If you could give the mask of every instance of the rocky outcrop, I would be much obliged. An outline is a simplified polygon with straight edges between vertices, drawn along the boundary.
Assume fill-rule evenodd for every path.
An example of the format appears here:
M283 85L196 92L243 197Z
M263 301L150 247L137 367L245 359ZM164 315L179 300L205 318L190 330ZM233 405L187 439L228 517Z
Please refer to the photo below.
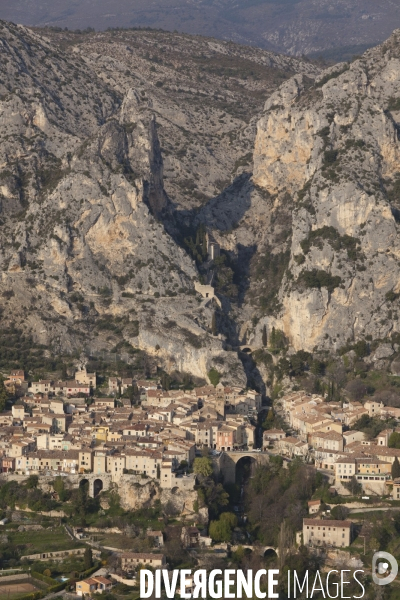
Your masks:
M187 487L175 487L171 490L167 489L162 489L156 480L145 480L133 475L124 475L118 484L118 492L122 508L126 510L137 510L141 508L153 506L155 501L159 500L163 508L172 513L188 516L192 515L195 519L197 507L196 505L197 499L197 493L192 486Z
M168 370L184 370L205 380L216 359L222 363L218 369L227 383L246 384L243 368L235 353L224 353L222 341L210 334L213 306L198 306L195 299L194 282L199 276L194 262L166 230L162 219L171 218L171 204L164 189L162 156L152 100L133 86L114 90L98 76L77 48L67 54L54 48L49 41L21 27L3 23L0 30L5 66L0 85L0 193L2 235L0 249L2 324L6 329L11 323L21 324L23 335L30 335L52 355L68 353L79 347L91 352L114 346L141 349L154 356L159 366Z
M145 33L103 33L74 42L68 32L59 37L69 52L24 28L2 24L1 41L6 61L0 85L0 196L2 237L0 247L2 326L23 323L23 335L30 335L52 355L83 349L141 349L166 371L186 371L205 380L211 367L218 369L224 383L257 383L264 373L245 371L233 348L261 348L263 327L282 329L294 349L333 349L366 336L381 340L399 328L400 252L398 233L400 218L399 140L400 120L400 33L350 64L342 63L321 73L316 66L252 49L244 50L210 41L179 39L182 46L179 63L172 34L163 34L163 54L156 57L147 51L154 38ZM187 252L187 239L200 224L206 224L225 254L229 267L216 273L231 295L216 302L196 295L194 283L200 279L197 266ZM240 95L228 77L223 91L212 69L224 59L236 64ZM250 156L260 100L268 96L254 142L254 177L250 177ZM210 72L194 86L195 68L203 69L203 52ZM211 323L216 310L219 335L211 335ZM256 69L254 79L243 78L249 63ZM180 68L190 59L190 69Z
M400 32L396 31L385 44L367 52L363 57L350 64L340 64L326 71L313 83L303 76L296 76L282 86L266 103L264 116L259 120L254 155L254 181L259 187L276 196L278 204L290 195L293 215L289 263L279 291L279 297L282 307L273 323L282 328L295 349L333 348L368 335L377 340L399 330L397 297L400 289L400 252L398 216L398 170L400 147L398 132L400 128Z

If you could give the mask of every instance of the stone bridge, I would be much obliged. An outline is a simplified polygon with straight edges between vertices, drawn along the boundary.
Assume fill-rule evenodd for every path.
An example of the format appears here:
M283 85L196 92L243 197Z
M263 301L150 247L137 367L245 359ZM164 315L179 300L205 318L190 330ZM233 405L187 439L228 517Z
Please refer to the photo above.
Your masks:
M244 458L250 458L254 466L266 464L269 462L269 454L265 452L245 451L226 451L221 453L218 459L219 472L222 474L224 483L235 483L236 479L236 467L240 460Z
M267 551L273 551L278 557L279 555L279 549L271 546L262 546L242 545L240 545L235 546L231 546L231 551L234 552L240 547L245 549L249 549L253 552L254 552L263 557Z
M68 479L75 488L79 487L83 485L87 482L88 486L88 493L90 497L95 497L102 491L110 489L112 481L112 475L107 473L96 474L92 473L84 474L69 475Z

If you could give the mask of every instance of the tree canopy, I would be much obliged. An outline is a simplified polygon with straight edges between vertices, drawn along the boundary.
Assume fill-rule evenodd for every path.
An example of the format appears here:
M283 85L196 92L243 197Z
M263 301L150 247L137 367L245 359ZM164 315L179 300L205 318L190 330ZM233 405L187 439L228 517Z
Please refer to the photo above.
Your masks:
M193 463L193 472L204 477L208 477L212 475L213 470L211 460L207 457L196 457Z

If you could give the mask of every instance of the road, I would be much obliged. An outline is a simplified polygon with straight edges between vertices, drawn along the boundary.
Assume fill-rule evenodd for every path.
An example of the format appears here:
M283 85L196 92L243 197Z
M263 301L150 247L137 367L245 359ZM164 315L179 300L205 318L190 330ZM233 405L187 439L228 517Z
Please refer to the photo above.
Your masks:
M396 507L386 506L385 507L381 507L363 508L364 507L350 509L349 514L352 514L364 512L387 511L391 510L396 511L400 510L400 507ZM345 504L341 505L345 507Z

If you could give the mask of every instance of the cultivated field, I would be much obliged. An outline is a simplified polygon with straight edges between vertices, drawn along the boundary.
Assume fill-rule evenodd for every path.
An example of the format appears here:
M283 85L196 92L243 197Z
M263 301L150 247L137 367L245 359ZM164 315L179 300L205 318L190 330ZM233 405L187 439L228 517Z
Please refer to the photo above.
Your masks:
M10 543L20 546L25 546L21 553L24 554L33 554L43 552L49 552L63 550L67 550L79 547L83 544L75 540L71 540L63 527L56 527L38 531L25 531L21 532L17 531L7 531Z

